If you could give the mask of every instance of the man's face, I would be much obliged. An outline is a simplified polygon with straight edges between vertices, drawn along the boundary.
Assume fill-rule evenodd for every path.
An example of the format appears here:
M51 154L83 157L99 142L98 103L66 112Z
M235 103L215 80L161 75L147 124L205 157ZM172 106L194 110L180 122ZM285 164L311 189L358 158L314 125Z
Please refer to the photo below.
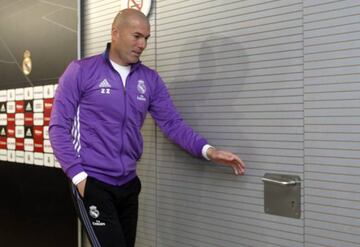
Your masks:
M150 27L149 23L139 18L132 18L128 23L128 25L122 25L122 27L116 27L112 29L112 43L111 47L113 51L110 58L116 62L122 65L127 65L135 63L139 60L140 56L147 45L147 40L150 35Z

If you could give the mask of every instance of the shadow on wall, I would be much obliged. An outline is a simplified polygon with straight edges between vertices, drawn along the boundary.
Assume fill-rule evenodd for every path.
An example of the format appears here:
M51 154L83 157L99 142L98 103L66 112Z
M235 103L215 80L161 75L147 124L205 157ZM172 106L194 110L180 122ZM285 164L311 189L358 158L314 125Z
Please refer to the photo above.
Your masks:
M238 102L241 92L242 85L247 75L247 57L240 42L228 37L209 36L203 37L199 40L193 39L186 41L178 55L178 59L171 69L172 73L169 88L176 105L185 120L198 132L207 138L212 145L240 154L240 147L232 145L241 138L239 118L243 117L237 108ZM171 222L172 240L179 243L190 243L194 246L204 246L206 240L202 238L204 229L197 223L207 221L205 212L209 210L203 209L207 203L206 198L202 192L209 191L208 184L212 186L222 186L226 183L232 183L231 180L240 185L243 183L237 183L238 179L244 179L232 175L232 169L221 166L213 166L206 162L202 162L194 158L194 162L184 162L183 166L191 171L196 164L199 171L192 172L196 178L197 196L189 194L189 186L183 186L184 193L176 193L177 202L172 205L167 205L168 209L174 212L172 216L167 215L167 220ZM191 220L195 225L188 227L189 222L181 220L181 215L178 211L178 203L189 211L183 217L188 218L191 214ZM215 171L217 179L211 179L214 175L204 171ZM183 233L189 235L190 240L184 240ZM190 184L195 183L192 175L189 179ZM211 198L217 201L215 193ZM182 191L181 185L176 191ZM218 198L220 204L222 199ZM190 236L200 236L195 238Z
M183 117L193 128L204 136L214 145L236 153L240 153L240 149L233 146L234 133L239 133L234 137L238 140L241 139L238 120L242 119L242 115L237 108L239 104L238 99L240 99L242 84L246 78L248 69L248 60L240 41L234 39L229 37L210 36L201 39L203 41L195 40L189 40L183 45L182 49L179 53L177 66L174 69L176 72L170 84L170 91L177 107ZM198 163L203 167L204 164Z

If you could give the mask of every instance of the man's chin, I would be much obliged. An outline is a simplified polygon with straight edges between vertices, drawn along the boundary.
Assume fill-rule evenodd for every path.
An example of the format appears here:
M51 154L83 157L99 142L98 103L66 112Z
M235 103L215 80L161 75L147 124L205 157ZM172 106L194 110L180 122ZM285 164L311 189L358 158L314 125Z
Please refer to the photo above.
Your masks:
M132 63L133 64L138 62L139 60L139 59L137 56L136 58L132 58L130 61L130 63Z

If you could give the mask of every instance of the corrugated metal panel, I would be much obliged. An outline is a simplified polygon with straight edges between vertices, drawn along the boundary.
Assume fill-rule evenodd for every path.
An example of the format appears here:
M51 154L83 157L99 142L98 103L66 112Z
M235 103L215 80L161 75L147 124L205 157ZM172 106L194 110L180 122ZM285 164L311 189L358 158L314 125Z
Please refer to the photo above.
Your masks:
M142 192L140 195L140 204L138 226L137 241L135 245L145 247L152 247L156 246L156 186L155 143L155 126L150 117L145 122L142 132L144 139L144 153L141 160L138 165L138 174L142 182ZM104 52L106 44L111 38L110 34L112 21L115 16L120 9L120 1L110 0L97 1L95 0L83 1L83 44L82 51L84 56L88 56ZM142 56L142 61L147 65L153 68L155 67L155 46L154 42L155 33L153 30L152 36L149 40L147 49ZM152 27L155 20L155 13L150 13L150 21Z
M359 127L360 119L360 85L359 81L360 71L360 16L360 1L336 1L326 0L318 1L304 0L304 83L305 135L305 247L334 247L343 246L354 247L360 245L360 226L359 222L360 188L359 176L360 172L360 131Z
M104 50L106 42L109 42L110 38L111 24L114 17L120 8L120 2L112 0L106 0L100 1L91 0L87 1L83 1L83 20L82 33L83 37L82 52L83 56L88 56L100 53Z
M158 204L158 246L170 247L175 246L211 246L215 247L264 246L274 247L303 246L304 232L302 219L292 219L264 214L263 205L263 186L261 179L265 172L289 173L303 176L303 54L302 1L297 0L277 1L167 1L157 1L157 48L156 52L157 68L168 86L178 109L186 121L200 133L207 137L213 145L237 152L247 163L247 175L241 178L233 176L231 170L195 159L182 152L159 133L157 138Z

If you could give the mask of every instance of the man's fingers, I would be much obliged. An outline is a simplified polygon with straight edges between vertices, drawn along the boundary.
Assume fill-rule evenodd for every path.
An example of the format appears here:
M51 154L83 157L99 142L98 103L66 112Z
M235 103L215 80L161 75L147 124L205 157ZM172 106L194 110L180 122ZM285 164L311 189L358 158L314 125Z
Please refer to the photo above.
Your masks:
M232 168L233 168L235 175L239 175L239 171L238 171L237 167L233 166Z
M243 175L244 173L244 169L242 167L238 166L235 168L236 170L235 174L238 175Z
M243 175L245 170L245 165L243 161L237 156L233 154L232 155L231 159L232 166L236 175Z
M225 165L230 166L232 167L235 174L238 175L243 175L245 171L245 163L236 155L230 152L217 150L213 154L213 161L215 161L217 163Z
M236 170L235 174L238 175L243 175L245 171L245 165L243 161L238 158L237 158L234 163L234 165L236 169Z

